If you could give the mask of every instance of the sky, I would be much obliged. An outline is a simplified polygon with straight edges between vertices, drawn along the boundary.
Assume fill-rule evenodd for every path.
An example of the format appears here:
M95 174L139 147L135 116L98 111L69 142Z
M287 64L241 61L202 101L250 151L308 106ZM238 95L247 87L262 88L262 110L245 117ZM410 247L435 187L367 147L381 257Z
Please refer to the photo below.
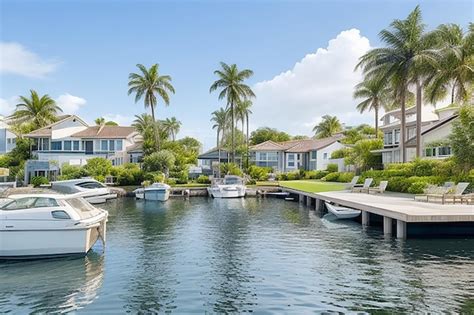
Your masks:
M210 121L211 113L226 103L218 100L217 93L209 93L209 87L216 78L213 72L218 69L220 62L235 63L241 69L253 69L254 75L247 82L255 91L250 126L252 130L266 125L294 134L312 136L312 128L326 114L337 115L344 124L374 123L372 113L359 114L355 109L357 101L352 99L353 86L361 80L361 74L353 71L358 58L369 49L381 45L378 36L380 30L388 27L392 19L404 19L418 4L421 8L427 31L442 23L457 23L464 27L474 20L474 1L410 1L406 0L388 1L373 0L357 1L342 0L324 1L203 1L44 1L0 0L0 115L9 115L17 104L19 95L28 95L30 89L50 95L66 113L74 113L91 123L99 116L126 125L131 124L135 116L146 111L142 102L135 103L133 97L127 95L128 73L137 71L136 64L141 63L148 67L155 63L159 64L160 73L170 75L176 91L167 108L160 101L156 113L158 118L175 117L183 123L178 137L190 136L198 138L206 150L215 145L216 134Z

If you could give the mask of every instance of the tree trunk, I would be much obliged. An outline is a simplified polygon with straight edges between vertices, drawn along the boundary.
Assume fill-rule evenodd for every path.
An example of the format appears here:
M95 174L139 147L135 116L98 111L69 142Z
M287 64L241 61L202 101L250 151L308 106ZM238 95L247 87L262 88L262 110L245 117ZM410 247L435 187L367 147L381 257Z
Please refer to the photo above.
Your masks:
M452 105L455 101L455 89L456 85L454 81L452 88L451 95L451 103Z
M242 118L242 122L241 120L242 126L242 135L244 135L244 121L245 123L243 116ZM243 156L241 156L240 163L240 167L242 170L243 166Z
M405 115L406 106L405 101L407 88L405 84L404 85L401 94L401 116L400 137L399 142L400 156L399 158L403 164L404 163L406 162L405 140L406 118L406 113Z
M217 135L217 139L218 155L218 178L222 177L221 176L220 171L221 153L220 145L219 140L220 136L220 132L218 129ZM211 169L212 167L212 162L211 164Z
M248 173L249 163L249 118L247 113L246 116L246 165L247 171Z
M153 128L155 139L155 146L157 151L159 151L160 147L160 144L158 130L157 130L154 108L154 104L152 100L150 98L150 103L149 103L151 108L151 112L153 123Z
M234 105L232 101L231 104L231 153L231 162L234 163L235 161L235 137L234 126L235 122L234 113Z
M378 112L379 110L377 102L374 107L375 115L375 131L376 139L380 138L379 137L378 132Z
M417 79L416 86L416 156L417 158L421 156L421 136L422 114L422 88L421 83Z

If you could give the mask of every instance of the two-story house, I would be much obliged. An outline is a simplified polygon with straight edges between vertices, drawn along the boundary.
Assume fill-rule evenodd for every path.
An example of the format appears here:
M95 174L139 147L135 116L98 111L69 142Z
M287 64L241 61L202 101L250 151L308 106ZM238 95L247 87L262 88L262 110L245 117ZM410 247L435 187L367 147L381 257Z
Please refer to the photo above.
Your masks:
M278 172L284 172L295 171L300 169L311 170L325 170L330 161L331 155L333 151L346 147L339 142L342 136L338 135L333 137L321 139L315 139L293 140L279 143L271 141L267 141L250 147L250 159L253 164L264 167L271 167Z
M103 157L112 161L113 165L120 165L127 162L131 162L132 155L128 153L128 148L136 148L141 141L141 137L133 127L125 126L110 126L106 125L96 126L90 126L76 115L64 115L56 122L27 134L26 137L33 139L32 154L42 161L57 161L59 165L66 163L73 165L85 165L88 159L95 157Z
M10 127L6 122L4 118L0 116L0 154L4 154L10 152L16 145L16 134L11 131Z
M457 111L458 107L449 106L441 109L435 110L431 107L425 106L422 115L422 120L421 141L423 158L445 158L451 156L451 149L447 143L447 140L451 132L452 123L457 117ZM382 163L385 164L401 162L400 142L401 116L401 110L397 109L385 113L380 119L382 123L380 129L384 135L384 148L379 150L373 150L372 153L382 155ZM411 107L406 110L406 138L405 145L407 161L412 161L416 156L416 107Z

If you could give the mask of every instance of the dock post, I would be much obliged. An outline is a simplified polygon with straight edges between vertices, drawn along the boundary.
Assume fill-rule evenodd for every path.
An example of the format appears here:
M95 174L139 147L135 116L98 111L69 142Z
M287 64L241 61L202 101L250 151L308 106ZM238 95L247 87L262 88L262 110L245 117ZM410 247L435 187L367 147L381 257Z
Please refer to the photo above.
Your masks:
M312 202L312 198L309 196L307 196L306 199L306 205L309 207L311 207Z
M304 201L304 195L303 194L299 194L299 203L303 203Z
M399 220L397 220L397 238L402 239L406 239L407 235L407 226L406 222Z
M322 200L318 198L316 198L315 201L315 211L316 211L320 212L322 209Z
M392 234L392 218L384 216L383 219L383 229L384 235L391 236Z
M370 222L370 216L369 212L365 211L362 211L362 225L365 226L369 226Z

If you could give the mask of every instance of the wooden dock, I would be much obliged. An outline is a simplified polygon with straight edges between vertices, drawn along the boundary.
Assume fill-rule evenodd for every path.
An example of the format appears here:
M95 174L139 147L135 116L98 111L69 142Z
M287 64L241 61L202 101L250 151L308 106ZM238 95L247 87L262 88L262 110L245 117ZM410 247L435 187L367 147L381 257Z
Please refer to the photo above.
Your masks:
M407 238L407 224L414 223L446 223L463 222L474 223L474 205L448 204L431 203L415 201L411 195L392 193L381 194L353 193L346 191L338 191L318 193L309 193L291 189L282 189L299 196L299 201L318 210L322 210L324 201L330 202L362 211L362 225L370 225L370 214L378 215L383 217L383 226L384 234L388 235L392 235L393 220L396 220L396 234L398 238Z

